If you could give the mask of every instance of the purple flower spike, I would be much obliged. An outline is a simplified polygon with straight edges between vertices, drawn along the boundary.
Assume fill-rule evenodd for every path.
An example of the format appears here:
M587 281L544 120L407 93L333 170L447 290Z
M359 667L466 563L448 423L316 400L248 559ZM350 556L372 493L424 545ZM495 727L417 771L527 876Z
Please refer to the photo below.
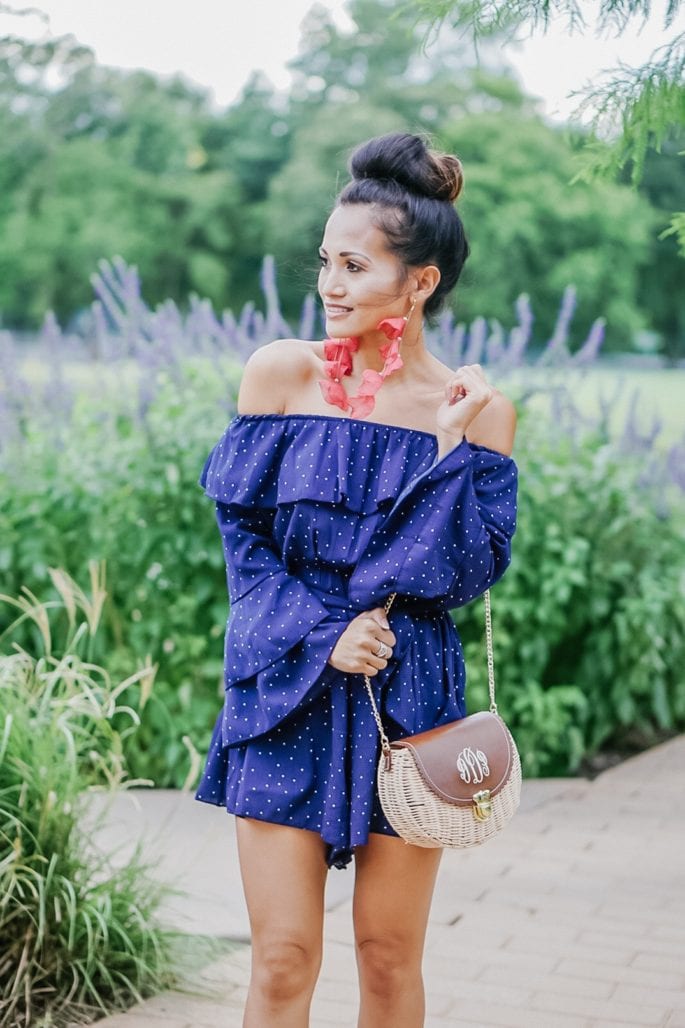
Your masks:
M564 291L561 304L554 331L538 362L542 365L550 364L557 365L563 365L568 362L570 355L567 343L571 322L576 304L576 287L569 284Z
M507 367L512 368L520 367L524 363L525 352L530 339L534 318L529 296L522 293L516 300L515 308L518 319L518 325L512 328L509 335L509 343L507 348L506 361Z
M604 340L606 323L605 318L598 318L593 322L586 340L572 358L572 363L577 366L586 366L592 364L597 358Z
M670 479L677 487L685 493L685 442L680 442L670 447L666 460L666 465Z
M491 331L485 345L485 354L486 362L490 365L496 365L502 363L506 356L504 345L504 332L500 323L495 318L491 322Z
M487 321L482 317L478 317L472 322L469 334L468 345L464 361L465 365L477 363L480 363L483 358L483 354L487 333Z
M300 338L310 340L315 338L317 319L317 306L312 294L307 294L304 301L300 318L299 333Z

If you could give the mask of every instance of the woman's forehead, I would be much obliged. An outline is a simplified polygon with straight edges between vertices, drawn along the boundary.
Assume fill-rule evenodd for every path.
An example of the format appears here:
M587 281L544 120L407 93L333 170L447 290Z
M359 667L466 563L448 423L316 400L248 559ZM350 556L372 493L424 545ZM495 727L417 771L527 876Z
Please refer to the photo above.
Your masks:
M374 257L388 254L386 234L375 224L373 206L366 204L355 204L353 205L340 205L334 209L326 224L322 244L327 251L336 253L345 252L352 252Z

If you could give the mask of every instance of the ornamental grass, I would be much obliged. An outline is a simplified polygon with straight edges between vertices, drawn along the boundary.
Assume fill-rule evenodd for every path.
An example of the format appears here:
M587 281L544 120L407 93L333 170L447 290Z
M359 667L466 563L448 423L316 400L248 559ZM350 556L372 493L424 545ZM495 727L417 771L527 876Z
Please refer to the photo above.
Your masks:
M106 670L90 661L106 593L104 587L105 564L90 562L91 592L87 596L64 570L50 568L50 577L60 599L41 602L26 587L18 598L0 593L0 601L12 608L17 617L0 637L3 653L0 657L0 1023L6 1028L84 1024L114 1009L121 1009L172 982L173 933L162 928L156 919L161 900L171 889L155 881L137 848L121 867L92 843L101 819L107 815L108 802L98 804L99 813L85 817L88 798L97 790L113 797L114 791L145 783L128 778L123 753L123 737L139 725L140 713L126 702L127 691L136 682L144 703L153 683L156 668L146 661L123 681L112 681ZM13 629L26 621L31 625L32 651L11 641ZM127 727L114 729L114 718Z

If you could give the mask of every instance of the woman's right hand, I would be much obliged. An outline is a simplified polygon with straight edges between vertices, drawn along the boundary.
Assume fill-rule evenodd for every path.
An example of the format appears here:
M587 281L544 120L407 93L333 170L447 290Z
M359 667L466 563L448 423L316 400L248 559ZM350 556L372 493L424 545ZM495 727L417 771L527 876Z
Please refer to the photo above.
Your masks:
M383 657L376 655L380 642L384 642L386 646L392 648L396 642L396 638L389 625L384 607L378 607L361 613L351 621L339 638L328 660L329 664L341 671L349 673L359 673L373 676L386 667L392 652Z

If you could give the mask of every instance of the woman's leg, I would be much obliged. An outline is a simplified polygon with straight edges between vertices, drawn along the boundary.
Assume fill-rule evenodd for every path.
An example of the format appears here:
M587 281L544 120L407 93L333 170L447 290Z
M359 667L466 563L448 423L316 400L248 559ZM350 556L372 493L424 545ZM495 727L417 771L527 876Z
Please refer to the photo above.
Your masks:
M247 818L237 818L237 837L241 872L251 928L252 948L252 971L243 1024L244 1028L307 1028L311 999L321 963L325 881L327 872L324 842L316 833L291 827L262 822Z
M391 1022L395 1028L420 1028L424 1023L425 1004L421 966L426 929L432 896L442 850L417 848L393 836L370 834L368 845L355 850L356 876L353 908L356 948L361 994L359 1028L373 1028Z

